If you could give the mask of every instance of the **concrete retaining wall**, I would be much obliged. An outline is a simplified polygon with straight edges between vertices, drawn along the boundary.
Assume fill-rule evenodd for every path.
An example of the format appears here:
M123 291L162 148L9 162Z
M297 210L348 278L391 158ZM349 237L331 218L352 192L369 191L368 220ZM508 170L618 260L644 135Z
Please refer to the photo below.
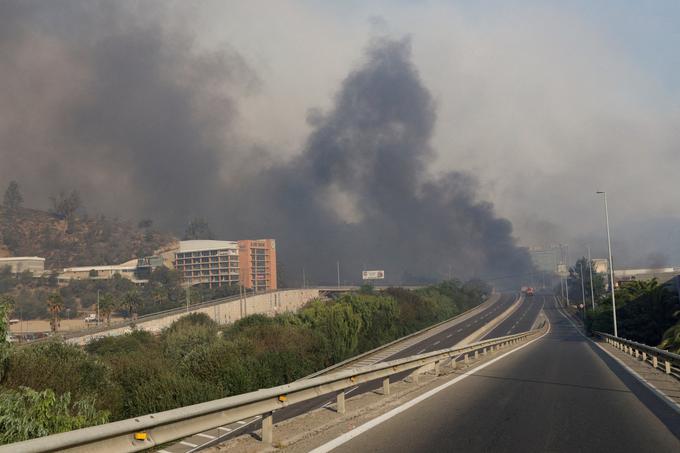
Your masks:
M135 328L152 332L158 332L172 324L176 320L188 313L204 313L220 324L229 324L251 314L262 314L270 316L289 311L296 311L311 300L319 297L319 289L297 289L293 290L286 290L250 296L242 300L235 300L171 315L161 318L138 322ZM65 340L69 343L82 345L100 337L122 335L132 330L129 325L105 331L72 338Z

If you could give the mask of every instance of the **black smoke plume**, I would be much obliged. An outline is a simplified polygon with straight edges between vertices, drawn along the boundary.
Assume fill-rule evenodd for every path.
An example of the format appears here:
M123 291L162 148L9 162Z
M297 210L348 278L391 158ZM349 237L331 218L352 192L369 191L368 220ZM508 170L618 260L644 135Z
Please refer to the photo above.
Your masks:
M362 269L385 269L390 282L438 280L450 274L461 277L490 277L521 274L531 269L528 253L514 243L511 223L494 215L492 204L477 200L475 178L461 173L430 172L435 153L429 144L436 121L435 104L411 61L409 39L376 38L369 44L363 62L344 79L330 112L309 115L313 130L299 156L282 162L273 150L261 150L242 142L234 128L238 99L256 89L259 80L236 51L224 50L210 54L197 50L192 34L166 25L162 18L169 13L155 3L94 2L58 1L46 2L12 1L0 3L0 92L0 158L0 182L17 178L33 200L75 186L91 209L116 209L123 217L148 217L180 233L193 216L205 217L217 235L226 239L276 237L285 279L291 284L300 283L303 267L309 283L334 283L337 260L341 263L342 281L357 282Z

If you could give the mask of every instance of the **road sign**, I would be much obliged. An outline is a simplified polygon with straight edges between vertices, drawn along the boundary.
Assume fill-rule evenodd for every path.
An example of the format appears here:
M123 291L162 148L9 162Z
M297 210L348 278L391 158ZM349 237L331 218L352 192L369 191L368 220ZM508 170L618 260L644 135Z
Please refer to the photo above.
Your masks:
M363 271L362 274L362 279L365 280L375 280L384 279L384 270L371 270L367 271Z

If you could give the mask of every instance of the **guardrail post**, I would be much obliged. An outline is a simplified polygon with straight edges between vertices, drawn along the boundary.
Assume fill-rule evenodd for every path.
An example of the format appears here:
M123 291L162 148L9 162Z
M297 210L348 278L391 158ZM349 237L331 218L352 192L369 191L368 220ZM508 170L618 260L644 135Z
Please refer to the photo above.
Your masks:
M452 370L456 370L457 366L457 364L456 357L452 357L450 362L450 366Z
M643 351L642 354L642 361L645 362L647 361L647 355L645 351Z
M665 360L665 370L666 374L671 374L671 362L667 360Z
M464 356L464 360L465 364L469 364L470 362L469 358L469 354L466 353Z
M658 366L658 360L657 356L652 356L652 363L654 368L656 369Z
M345 414L346 410L345 403L345 394L344 390L342 390L337 393L336 404L336 412L340 414Z
M482 355L485 356L487 355L487 349L485 346L482 351Z
M386 396L390 394L390 379L391 378L387 377L383 379L382 385L383 391L383 395Z
M474 358L476 361L479 357L479 352L480 351L476 350L474 352Z
M440 374L440 361L435 361L434 366L434 374L435 376L439 376Z
M640 354L640 351L637 349L635 349L635 355L636 359L638 359Z
M272 444L273 440L273 412L269 412L263 415L262 422L262 442L266 444Z

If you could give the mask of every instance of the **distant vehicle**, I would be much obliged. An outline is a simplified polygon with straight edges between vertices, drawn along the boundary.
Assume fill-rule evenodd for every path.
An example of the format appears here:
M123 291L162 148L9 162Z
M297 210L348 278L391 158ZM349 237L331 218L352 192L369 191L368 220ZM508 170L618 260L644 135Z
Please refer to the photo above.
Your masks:
M16 324L20 323L20 320L15 318L16 319L10 319L9 322L10 325Z
M521 292L526 296L533 296L534 294L534 288L532 287L525 286L521 288Z
M95 323L98 321L97 318L96 314L88 314L84 319L85 322L88 323Z

